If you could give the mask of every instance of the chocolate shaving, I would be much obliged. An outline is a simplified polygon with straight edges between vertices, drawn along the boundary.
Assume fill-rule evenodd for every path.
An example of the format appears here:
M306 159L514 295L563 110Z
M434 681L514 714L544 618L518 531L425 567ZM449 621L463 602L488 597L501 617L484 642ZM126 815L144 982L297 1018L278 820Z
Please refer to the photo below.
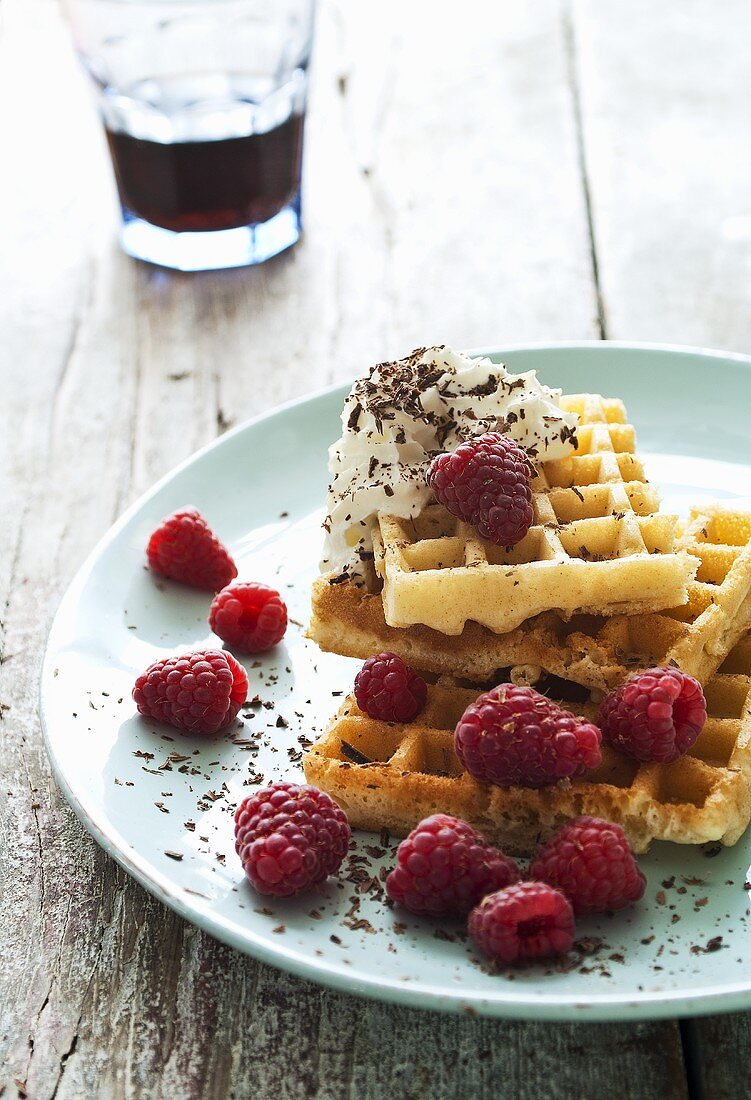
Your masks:
M354 763L360 765L367 765L373 763L370 759L345 740L341 739L340 743L342 753L350 760Z
M708 940L705 946L694 944L690 949L692 954L712 953L729 946L723 943L723 936L719 935Z

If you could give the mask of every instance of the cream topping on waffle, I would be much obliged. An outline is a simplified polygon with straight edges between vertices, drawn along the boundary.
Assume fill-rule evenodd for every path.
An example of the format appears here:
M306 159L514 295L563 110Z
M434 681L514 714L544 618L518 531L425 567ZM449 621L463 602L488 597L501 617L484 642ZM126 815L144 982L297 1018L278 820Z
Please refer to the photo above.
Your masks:
M494 430L510 435L526 450L533 462L562 459L574 451L576 415L562 411L558 403L561 392L540 384L533 370L516 376L486 357L472 358L443 346L417 349L402 360L377 364L366 376L356 381L345 401L342 417L343 435L329 449L330 484L327 498L326 537L321 569L341 571L357 577L372 554L372 530L379 509L404 519L419 515L432 496L424 478L433 455L455 448L466 439Z

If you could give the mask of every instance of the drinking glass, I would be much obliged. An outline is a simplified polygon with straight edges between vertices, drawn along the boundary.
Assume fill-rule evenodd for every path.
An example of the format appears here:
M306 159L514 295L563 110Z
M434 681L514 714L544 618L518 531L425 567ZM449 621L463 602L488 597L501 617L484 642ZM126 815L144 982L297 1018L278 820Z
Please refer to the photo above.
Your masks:
M295 244L301 232L301 173L308 67L313 35L315 0L64 0L79 57L95 84L122 207L121 243L125 251L138 259L186 271L224 268L260 263Z

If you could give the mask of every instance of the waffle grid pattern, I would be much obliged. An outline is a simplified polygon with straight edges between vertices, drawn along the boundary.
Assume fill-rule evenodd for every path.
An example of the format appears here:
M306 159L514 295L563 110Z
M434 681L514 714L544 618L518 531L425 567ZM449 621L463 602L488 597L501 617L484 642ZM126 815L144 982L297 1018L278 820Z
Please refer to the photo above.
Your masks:
M458 718L477 693L445 678L430 686L425 710L412 725L386 724L366 717L349 696L323 736L308 751L304 763L307 780L327 791L342 805L354 827L376 831L385 826L395 835L405 835L422 818L437 811L454 814L470 822L489 839L515 854L530 854L538 843L565 821L583 812L621 823L636 851L645 851L653 839L695 844L710 841L734 844L751 819L751 635L744 636L706 687L709 719L691 752L670 765L641 764L604 745L602 765L585 778L537 790L518 788L503 789L478 783L462 770L453 750L453 732ZM563 702L564 706L592 719L597 714L595 705Z
M609 618L577 615L566 621L553 613L544 613L505 634L497 634L469 621L460 637L450 637L419 625L401 629L387 626L380 599L350 585L330 586L323 579L314 585L312 635L321 647L364 659L384 648L397 653L419 670L434 675L454 675L480 684L497 677L498 670L510 668L513 681L534 684L545 672L599 691L609 691L639 666L675 663L704 683L743 634L751 628L751 514L720 504L693 508L679 545L700 562L696 580L688 581L688 603L676 609Z
M675 517L658 513L659 497L646 481L643 466L634 453L635 435L620 401L587 394L562 397L560 406L579 415L577 452L565 459L540 464L532 485L534 522L525 538L510 550L487 542L438 504L429 505L418 518L404 520L381 512L374 537L375 567L383 582L382 596L386 622L398 628L420 623L449 635L459 635L469 618L498 633L508 631L540 612L555 609L567 614L579 611L613 614L678 605L686 601L686 582L695 572L695 562L674 548Z

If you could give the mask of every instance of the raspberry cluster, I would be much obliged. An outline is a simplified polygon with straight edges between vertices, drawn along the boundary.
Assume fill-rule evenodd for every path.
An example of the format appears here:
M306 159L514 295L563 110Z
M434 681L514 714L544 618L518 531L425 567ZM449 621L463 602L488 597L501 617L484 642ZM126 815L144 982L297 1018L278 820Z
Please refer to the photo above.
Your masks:
M257 583L231 582L238 572L228 552L196 509L187 507L167 517L151 535L146 550L147 561L152 571L189 585L215 592L209 612L209 625L222 640L240 652L259 654L277 644L284 635L287 624L287 609L278 592L268 586ZM245 671L232 654L219 650L208 649L157 660L137 678L132 693L139 712L145 716L191 732L212 733L228 725L236 716L247 695L248 679Z
M615 823L588 816L577 817L560 827L537 852L527 873L465 821L441 812L423 819L399 845L395 865L385 880L389 900L419 915L453 914L467 918L470 936L485 954L505 964L557 955L573 946L576 917L625 908L642 898L646 884L624 830ZM601 740L641 761L672 762L694 745L707 719L706 701L700 683L677 668L654 668L636 673L603 700L596 725L568 711L530 687L503 684L480 695L461 715L454 733L455 750L462 767L481 783L536 788L579 777L601 764ZM278 782L243 799L235 814L235 847L250 882L259 893L287 898L318 887L341 867L352 836L346 814L327 793L306 784ZM146 551L150 567L162 575L215 592L209 614L210 627L225 643L240 652L258 654L278 644L287 629L287 609L278 591L257 582L232 582L238 572L228 552L195 509L184 509L167 518L152 535ZM492 432L433 459L427 479L440 503L494 542L509 546L523 538L532 521L530 466L526 455L512 440ZM140 714L190 732L211 734L226 727L237 715L249 689L247 673L229 651L207 649L157 660L136 679L132 694ZM427 706L427 681L395 654L385 651L366 660L355 678L354 691L359 709L376 722L412 723Z
M624 908L643 897L645 883L625 834L619 825L589 817L580 817L564 825L538 853L524 882L516 862L491 846L467 822L439 813L423 820L398 847L396 866L385 880L388 896L396 903L420 915L447 913L467 915L469 933L482 952L506 965L565 953L572 946L575 932L575 916Z

